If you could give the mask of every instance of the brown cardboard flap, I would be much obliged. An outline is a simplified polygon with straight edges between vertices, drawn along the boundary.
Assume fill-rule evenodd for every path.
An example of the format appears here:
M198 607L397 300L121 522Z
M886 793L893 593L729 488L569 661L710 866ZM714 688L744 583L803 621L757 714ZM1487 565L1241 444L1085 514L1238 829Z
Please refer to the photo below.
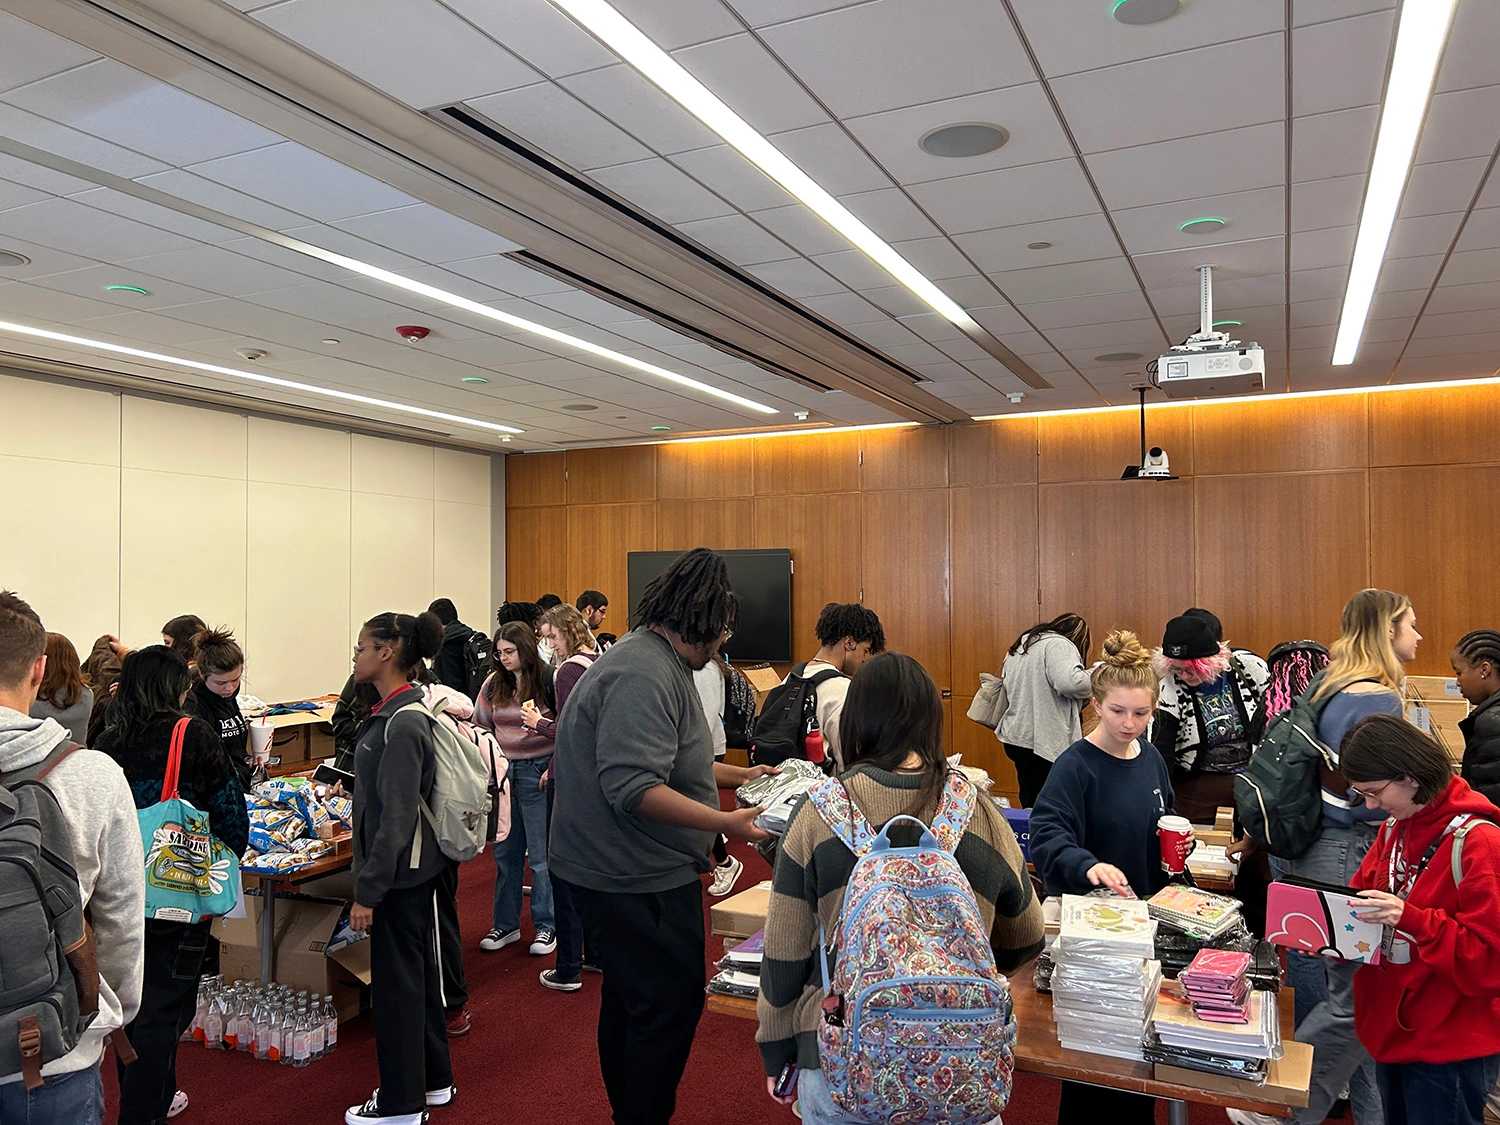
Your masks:
M771 880L766 881L712 905L710 917L712 932L717 935L746 938L751 936L764 927L771 890Z
M336 963L364 984L368 985L371 981L371 942L366 939L342 947L328 954L328 958Z

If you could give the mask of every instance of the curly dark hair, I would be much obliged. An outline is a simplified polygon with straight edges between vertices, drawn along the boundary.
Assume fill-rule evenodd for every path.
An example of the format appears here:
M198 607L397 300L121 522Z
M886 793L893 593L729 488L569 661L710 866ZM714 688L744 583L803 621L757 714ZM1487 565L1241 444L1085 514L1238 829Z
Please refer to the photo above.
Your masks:
M877 615L871 610L859 603L829 603L821 610L814 631L823 646L835 645L845 637L850 637L857 643L870 642L872 654L879 654L886 649L886 640L882 625Z
M734 622L739 602L732 589L724 556L700 546L684 554L646 587L636 611L637 623L649 627L658 626L677 634L689 645L716 642Z

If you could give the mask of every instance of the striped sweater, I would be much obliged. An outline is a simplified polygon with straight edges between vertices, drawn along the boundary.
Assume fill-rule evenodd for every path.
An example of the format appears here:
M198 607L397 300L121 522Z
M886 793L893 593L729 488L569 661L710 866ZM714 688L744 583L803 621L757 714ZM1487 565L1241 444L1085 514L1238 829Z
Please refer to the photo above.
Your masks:
M817 1035L823 993L817 951L820 919L832 941L855 856L838 840L804 799L794 812L778 853L766 921L757 1035L767 1075L775 1075L794 1057L801 1069L820 1069ZM989 926L1000 970L1008 972L1037 954L1042 946L1043 922L1015 835L994 803L982 798L955 854L973 888L985 926ZM858 766L842 777L846 788L873 827L904 813L929 822L936 802L921 797L922 776ZM903 824L891 832L894 844L915 844L915 827Z

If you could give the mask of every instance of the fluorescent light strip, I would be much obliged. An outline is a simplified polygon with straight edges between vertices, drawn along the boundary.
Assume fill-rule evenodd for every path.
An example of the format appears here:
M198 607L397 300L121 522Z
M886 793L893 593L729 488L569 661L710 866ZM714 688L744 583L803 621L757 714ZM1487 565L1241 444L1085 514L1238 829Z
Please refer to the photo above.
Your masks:
M604 0L550 0L583 26L804 204L943 317L969 332L983 331L968 313L748 124L728 106Z
M834 427L813 427L797 429L665 439L648 444L680 444L731 441L778 437L819 435L910 428L923 424L911 421L904 422Z
M508 434L524 434L524 430L514 427L397 402L203 362L10 322L0 321L0 331L8 332L156 362L160 362L262 384L336 399Z
M1147 402L1148 409L1184 408L1193 406L1272 402L1403 391L1437 390L1481 386L1500 386L1500 376L1493 375L1467 379L1391 384L1248 396L1232 396L1185 401ZM1012 413L972 416L971 421L996 421L1130 412L1137 413L1141 405L1135 404L1029 412L1021 411Z
M1380 126L1332 360L1334 366L1349 365L1355 359L1402 196L1450 26L1456 0L1410 0L1402 5L1391 72L1387 85Z

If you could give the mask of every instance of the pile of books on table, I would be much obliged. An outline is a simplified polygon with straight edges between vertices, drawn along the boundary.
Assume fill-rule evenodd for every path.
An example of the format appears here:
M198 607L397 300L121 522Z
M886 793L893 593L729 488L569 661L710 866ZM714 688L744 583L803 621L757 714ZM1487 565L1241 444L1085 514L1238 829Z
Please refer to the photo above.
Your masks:
M1248 953L1207 949L1199 952L1186 970L1178 976L1197 1017L1203 1020L1216 1023L1248 1024L1248 1002L1250 986L1246 975L1251 959Z
M1151 1062L1265 1083L1268 1061L1282 1056L1276 993L1245 989L1243 1005L1244 1022L1224 1022L1225 1009L1206 1006L1204 989L1195 987L1199 995L1199 1006L1182 980L1163 983L1157 1000L1145 1046L1145 1058ZM1215 1003L1220 1002L1216 991L1223 983L1222 974L1215 974Z
M1256 939L1245 925L1238 900L1174 883L1147 900L1151 914L1160 921L1156 942L1156 953L1166 979L1177 979L1201 950L1210 949L1249 954L1250 964L1246 975L1252 989L1279 991L1281 980L1280 962L1274 946Z
M760 972L764 947L764 929L736 945L726 941L725 954L716 964L720 971L709 981L706 989L710 994L756 998L759 992Z
M1146 901L1151 916L1165 922L1189 935L1208 942L1233 928L1241 917L1240 903L1235 898L1211 893L1195 887L1177 884L1169 884Z
M1053 1013L1060 1044L1065 1048L1135 1060L1142 1059L1142 1038L1152 1013L1161 981L1161 967L1153 956L1156 925L1144 902L1110 897L1063 896L1058 937L1051 950L1054 966L1051 981Z

